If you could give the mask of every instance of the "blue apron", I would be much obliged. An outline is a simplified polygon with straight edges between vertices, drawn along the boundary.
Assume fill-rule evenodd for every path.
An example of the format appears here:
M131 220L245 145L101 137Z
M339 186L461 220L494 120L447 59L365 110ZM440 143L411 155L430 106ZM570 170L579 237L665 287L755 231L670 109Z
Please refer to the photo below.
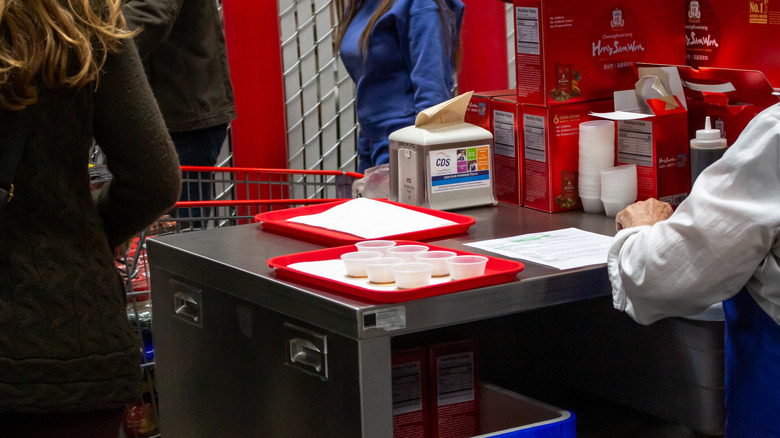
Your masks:
M725 437L730 438L753 437L780 437L780 326L762 310L747 290L743 289L739 294L724 302L725 322L726 326L725 339L725 372L726 414Z

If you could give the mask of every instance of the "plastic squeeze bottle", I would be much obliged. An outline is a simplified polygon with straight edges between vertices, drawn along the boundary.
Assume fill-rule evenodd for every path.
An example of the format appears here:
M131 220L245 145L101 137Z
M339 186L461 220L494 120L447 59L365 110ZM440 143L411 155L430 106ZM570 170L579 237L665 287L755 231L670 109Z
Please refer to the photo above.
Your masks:
M718 160L724 153L727 147L727 143L726 139L721 137L720 130L711 128L711 121L709 115L705 119L705 128L696 131L696 137L690 141L691 165L691 181L694 182L701 172L711 164Z

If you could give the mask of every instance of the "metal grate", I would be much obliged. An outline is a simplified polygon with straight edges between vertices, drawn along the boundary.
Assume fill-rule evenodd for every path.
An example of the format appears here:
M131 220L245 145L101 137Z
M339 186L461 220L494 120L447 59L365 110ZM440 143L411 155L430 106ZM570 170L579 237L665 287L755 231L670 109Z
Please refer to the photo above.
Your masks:
M356 148L358 126L355 113L355 87L340 59L334 41L336 20L333 2L329 0L278 0L287 125L288 169L355 171L357 165ZM510 89L516 85L515 69L513 5L506 3L507 57L507 71Z
M278 0L280 18L281 42L287 125L288 167L292 169L355 171L357 163L356 154L357 126L355 107L354 85L338 56L334 41L336 19L331 0Z

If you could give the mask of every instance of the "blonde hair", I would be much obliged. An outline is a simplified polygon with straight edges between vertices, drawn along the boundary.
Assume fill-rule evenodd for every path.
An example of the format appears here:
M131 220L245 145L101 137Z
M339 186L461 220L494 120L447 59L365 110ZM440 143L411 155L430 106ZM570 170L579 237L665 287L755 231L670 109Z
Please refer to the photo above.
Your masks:
M0 108L18 110L37 101L39 84L46 89L79 88L96 81L109 52L117 50L121 39L133 37L133 33L127 31L125 21L121 11L121 0L0 0Z

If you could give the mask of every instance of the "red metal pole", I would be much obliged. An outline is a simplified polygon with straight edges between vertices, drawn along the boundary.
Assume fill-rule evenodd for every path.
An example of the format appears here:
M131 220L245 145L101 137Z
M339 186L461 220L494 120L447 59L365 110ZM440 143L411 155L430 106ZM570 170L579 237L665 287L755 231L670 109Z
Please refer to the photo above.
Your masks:
M223 0L223 10L227 48L232 82L234 88L237 117L232 124L233 158L234 166L247 167L287 168L285 108L280 41L279 17L277 1L263 0Z
M462 46L463 50L461 68L458 78L458 89L460 93L471 91L487 91L508 89L508 77L505 2L497 0L464 0L465 10L461 33Z

